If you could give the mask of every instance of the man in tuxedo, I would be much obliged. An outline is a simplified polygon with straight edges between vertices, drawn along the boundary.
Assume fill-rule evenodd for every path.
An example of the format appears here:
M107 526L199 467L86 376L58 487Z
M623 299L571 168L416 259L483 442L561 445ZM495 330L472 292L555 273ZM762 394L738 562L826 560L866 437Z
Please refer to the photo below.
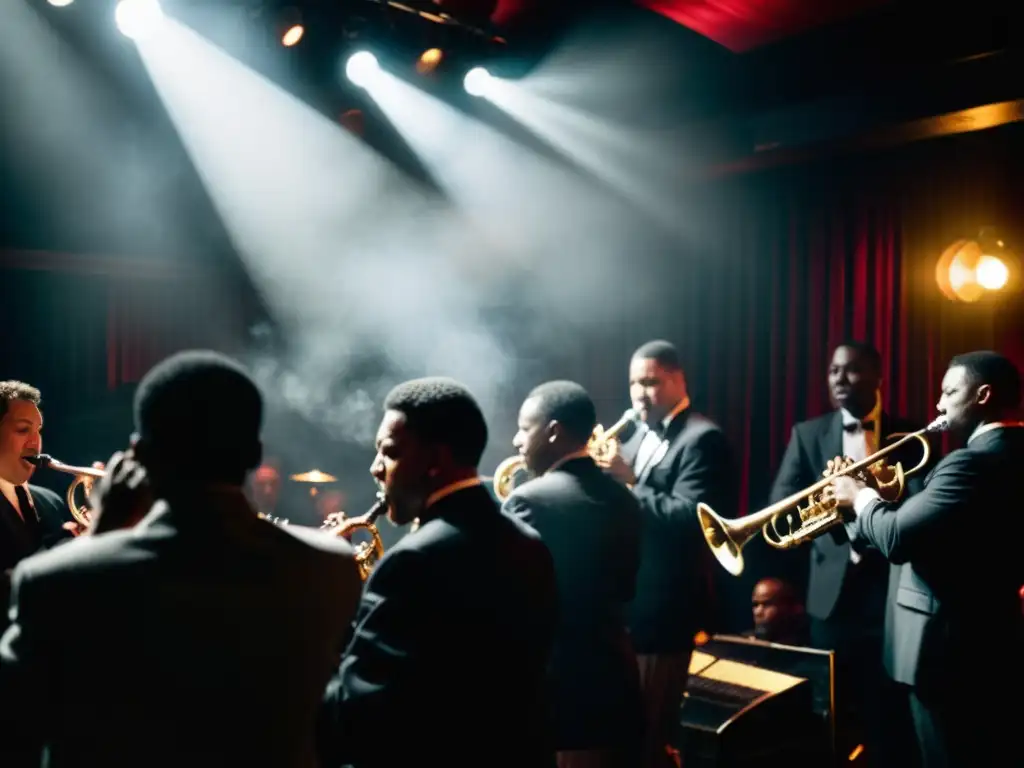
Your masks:
M861 542L852 542L841 527L811 542L806 602L811 646L836 652L836 723L838 758L843 758L859 744L864 744L871 765L906 766L908 742L903 737L910 717L886 675L882 664L891 670L891 648L882 642L888 622L887 597L894 596L900 567L890 567L880 553ZM829 461L839 454L859 461L885 445L887 435L918 430L919 425L883 411L881 403L881 356L875 348L861 341L846 341L835 348L827 375L828 390L837 410L794 425L771 492L772 504L819 481ZM762 555L762 569L791 574L794 562L805 566L802 549L764 556L766 548L759 544L753 551ZM922 450L916 441L887 458L887 462L901 461L907 470L919 463ZM907 495L920 488L923 472L909 478Z
M360 768L439 764L459 768L482 765L510 768L551 766L554 756L545 715L545 677L556 624L557 592L551 555L534 530L500 511L478 476L477 467L487 441L487 426L475 399L462 385L448 378L432 377L401 383L387 395L370 472L384 490L390 520L397 525L420 522L383 556L368 579L357 614L353 638L325 696L321 732L322 761L326 768L345 763Z
M597 422L595 406L585 389L572 381L551 381L532 389L520 410L514 444L535 479L517 487L504 503L504 511L532 525L552 553L560 603L559 625L548 671L558 768L635 768L643 725L637 662L625 625L625 610L634 595L640 552L640 511L638 501L625 487L602 472L588 453L587 444Z
M909 687L914 724L924 768L959 768L1020 764L1019 734L1014 729L1019 707L1014 707L1014 694L1021 690L1024 634L1017 592L1024 580L1024 566L1011 545L1024 535L1024 519L1018 514L1019 474L1024 461L1024 422L1018 421L1022 387L1018 370L1008 359L994 352L980 351L954 357L945 373L937 408L951 432L967 444L944 457L926 479L923 491L897 503L886 503L861 478L837 477L832 486L837 500L856 515L847 527L850 536L866 540L891 562L903 565L896 600L893 638L896 648L896 680ZM993 689L1006 694L1005 701L992 695Z
M633 354L630 365L630 394L634 410L648 427L633 461L628 463L620 452L602 463L610 474L631 488L640 504L642 525L641 556L636 595L630 609L629 628L638 657L647 724L643 765L655 768L672 764L667 748L678 730L680 702L688 676L688 668L696 634L711 615L711 558L696 516L697 502L704 502L727 518L735 514L735 460L725 435L717 425L691 408L684 374L676 347L667 341L657 340L644 344Z
M14 571L10 626L0 641L0 720L4 725L0 763L7 767L38 766L45 751L48 766L127 766L238 765L315 766L315 722L323 690L337 661L362 587L350 545L316 531L281 528L258 518L242 492L245 477L260 461L262 398L250 377L235 362L211 352L185 352L165 360L148 373L138 387L134 404L136 432L131 450L113 455L106 476L93 488L96 516L92 534L23 560ZM158 499L133 528L119 531L151 499Z
M70 538L79 531L64 502L51 490L28 484L35 468L25 458L41 453L43 416L40 411L41 395L38 389L20 381L2 381L0 385L0 570L3 574L0 598L6 608L10 573L18 562L35 552ZM0 632L5 624L5 617L0 619Z

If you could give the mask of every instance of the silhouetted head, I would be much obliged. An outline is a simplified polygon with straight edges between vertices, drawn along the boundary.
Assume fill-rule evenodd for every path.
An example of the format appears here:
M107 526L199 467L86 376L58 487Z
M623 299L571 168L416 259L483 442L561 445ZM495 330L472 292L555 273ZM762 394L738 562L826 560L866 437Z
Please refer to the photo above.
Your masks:
M134 401L135 435L134 452L144 466L157 493L217 484L241 486L248 472L259 464L262 451L260 437L263 409L262 397L255 383L240 364L228 357L214 351L194 350L172 355L152 368L139 384Z
M543 383L530 392L521 407L518 416L518 430L513 440L513 445L523 457L529 470L535 474L543 474L558 460L585 447L596 425L596 411L593 401L583 386L571 381L560 380Z
M428 497L435 491L461 479L476 476L479 463L488 439L488 430L480 407L467 388L455 380L444 377L426 377L405 382L393 388L384 401L385 412L377 434L377 453L369 471L384 489L388 501L390 520L399 525L409 523L425 509Z

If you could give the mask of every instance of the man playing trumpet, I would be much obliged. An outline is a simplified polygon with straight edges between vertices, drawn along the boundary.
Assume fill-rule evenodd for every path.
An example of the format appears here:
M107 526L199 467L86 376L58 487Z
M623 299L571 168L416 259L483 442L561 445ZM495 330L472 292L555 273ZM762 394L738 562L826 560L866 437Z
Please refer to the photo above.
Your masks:
M630 395L634 409L649 428L631 465L617 452L599 463L613 476L629 486L640 504L642 525L641 557L636 594L630 610L629 627L638 658L647 724L642 765L648 768L673 765L666 749L678 728L678 711L685 686L696 632L703 627L711 612L710 567L707 550L695 511L698 501L720 506L727 516L734 515L736 475L732 452L724 433L715 423L692 409L678 350L670 342L657 340L644 344L632 354L629 371Z
M47 548L80 532L62 500L50 490L29 484L36 467L25 459L41 452L43 418L40 410L41 394L38 389L20 381L0 381L0 571L3 575L0 597L5 608L9 574L19 561L39 550ZM0 621L0 630L6 623L6 609Z
M847 533L872 545L890 562L903 565L895 598L892 638L896 651L895 680L907 688L923 768L959 768L1016 764L1020 751L1013 725L1016 712L1012 704L993 701L989 693L993 685L1006 692L1018 691L1023 680L1021 650L1024 638L1018 591L1024 580L1024 567L1013 546L1024 533L1024 519L1018 513L1019 483L1016 476L1024 462L1024 422L1019 421L1021 386L1019 371L1005 356L983 350L954 357L944 377L937 410L945 418L947 429L966 441L966 446L947 455L927 477L923 491L897 504L884 502L869 484L870 476L837 476L832 483L835 500L854 514Z

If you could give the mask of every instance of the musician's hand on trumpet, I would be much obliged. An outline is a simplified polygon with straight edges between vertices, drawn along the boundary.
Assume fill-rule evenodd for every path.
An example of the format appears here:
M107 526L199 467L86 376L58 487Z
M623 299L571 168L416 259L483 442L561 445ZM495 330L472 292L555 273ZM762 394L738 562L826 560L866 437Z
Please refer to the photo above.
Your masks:
M637 481L634 471L619 453L619 443L615 440L610 440L601 455L594 457L595 463L620 482L630 486L634 485Z
M862 471L833 477L830 485L823 489L823 493L827 494L827 498L833 501L843 510L852 510L855 498L862 489L869 487L878 490L878 481L873 468L869 471ZM853 459L838 456L828 462L823 475L829 476L845 470L854 464Z
M112 530L132 527L148 512L154 502L145 470L135 459L131 451L115 453L107 464L105 476L97 480L90 495L91 521L90 534L97 534Z

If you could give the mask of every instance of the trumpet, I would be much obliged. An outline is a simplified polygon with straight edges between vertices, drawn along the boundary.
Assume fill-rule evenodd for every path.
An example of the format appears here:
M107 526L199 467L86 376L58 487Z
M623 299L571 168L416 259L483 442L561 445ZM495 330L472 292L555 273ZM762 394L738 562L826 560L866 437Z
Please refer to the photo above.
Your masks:
M66 503L75 521L83 528L88 528L91 524L91 514L88 504L88 497L91 492L94 481L107 475L104 470L93 467L83 467L64 464L47 454L35 455L24 459L39 468L47 468L73 475L74 479L69 486L65 496ZM77 502L75 497L79 487L83 490L86 500L82 505Z
M349 519L343 512L330 515L318 529L335 536L349 538L356 530L365 530L372 536L370 541L361 543L355 547L355 557L361 578L365 581L369 576L373 568L384 554L384 546L375 522L387 509L387 504L383 490L378 490L375 503L364 515ZM258 517L279 526L290 526L289 519L258 513Z
M384 554L384 546L375 522L387 509L387 503L383 491L378 491L374 505L363 515L356 518L330 517L319 528L336 536L348 538L357 530L365 530L371 535L371 541L360 543L356 548L355 555L361 578L365 581L376 564Z
M637 415L633 409L627 409L618 421L606 430L600 424L596 425L587 443L587 453L596 461L608 460L614 452L614 442L622 431L628 426L636 423ZM492 479L494 492L500 501L504 501L528 473L524 457L517 455L505 459L498 466Z
M727 571L736 576L740 575L745 567L741 549L761 531L769 545L777 549L789 549L812 540L843 523L843 517L834 498L826 490L836 477L847 475L863 476L868 471L878 480L880 493L888 502L898 500L905 488L905 478L923 469L929 461L931 449L926 434L944 431L948 425L944 416L936 419L926 427L915 432L891 434L890 439L902 435L898 440L862 460L855 462L848 460L823 472L823 478L814 484L740 520L735 521L722 518L703 502L697 504L697 516L706 541L716 558ZM910 470L904 471L902 464L888 465L880 460L912 440L919 440L924 451L921 460ZM807 507L800 508L798 503L807 498ZM795 506L797 519L787 513ZM787 526L780 528L780 520L784 517Z

